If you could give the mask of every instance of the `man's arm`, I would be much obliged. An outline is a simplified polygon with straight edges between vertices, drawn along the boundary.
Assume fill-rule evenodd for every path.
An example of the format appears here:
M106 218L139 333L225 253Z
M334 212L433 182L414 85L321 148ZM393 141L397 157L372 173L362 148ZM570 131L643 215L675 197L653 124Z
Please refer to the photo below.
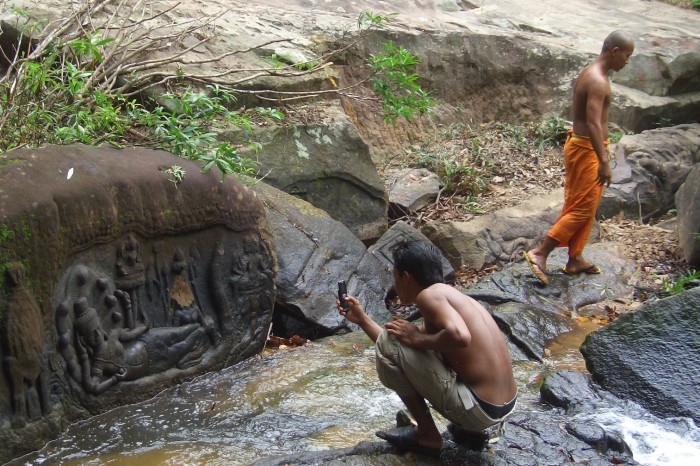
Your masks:
M603 114L605 106L605 101L609 96L609 85L607 80L596 80L591 82L587 93L586 108L586 122L589 138L599 161L598 179L598 183L609 186L612 178L609 156L604 141L607 128L603 128L603 121L606 121Z
M406 321L400 320L389 322L385 325L389 333L394 335L405 345L413 348L428 349L443 352L448 352L463 348L469 345L471 341L471 334L463 319L448 301L446 297L438 293L424 293L417 298L416 303L421 312L426 323L426 331L422 332L414 325Z

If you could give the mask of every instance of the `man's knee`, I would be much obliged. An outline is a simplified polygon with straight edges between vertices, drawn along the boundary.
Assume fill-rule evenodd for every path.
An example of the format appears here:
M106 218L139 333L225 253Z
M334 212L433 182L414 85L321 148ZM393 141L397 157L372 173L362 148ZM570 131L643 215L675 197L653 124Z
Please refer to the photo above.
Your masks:
M401 368L397 363L397 349L398 341L384 329L375 342L376 360L376 366L378 377L382 384L386 387L394 391L400 396L409 396L416 395L417 392L410 382Z

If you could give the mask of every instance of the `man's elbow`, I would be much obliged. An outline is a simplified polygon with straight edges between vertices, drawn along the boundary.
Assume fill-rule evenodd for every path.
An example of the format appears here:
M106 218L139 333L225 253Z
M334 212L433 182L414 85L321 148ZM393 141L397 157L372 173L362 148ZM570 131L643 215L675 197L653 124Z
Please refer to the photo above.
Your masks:
M467 332L456 332L455 337L455 346L458 348L463 348L468 347L471 342L471 335Z

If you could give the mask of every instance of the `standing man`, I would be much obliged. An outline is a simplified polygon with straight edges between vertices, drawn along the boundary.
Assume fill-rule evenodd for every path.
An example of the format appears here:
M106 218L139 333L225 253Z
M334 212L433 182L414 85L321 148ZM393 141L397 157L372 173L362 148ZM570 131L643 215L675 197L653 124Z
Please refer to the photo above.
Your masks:
M567 274L587 273L596 274L602 272L598 266L585 260L582 254L594 222L595 216L603 191L603 186L610 186L612 175L608 150L608 114L611 98L611 90L608 74L611 70L620 71L627 63L634 50L634 44L629 35L622 31L614 31L605 39L600 56L580 72L574 84L573 95L573 130L569 130L564 148L565 166L565 202L559 218L542 242L535 248L525 253L525 258L536 277L544 284L548 284L546 260L555 247L568 247L569 259L562 271Z
M513 410L516 403L517 389L512 370L510 355L503 336L491 315L476 301L443 282L441 254L435 246L426 241L412 241L400 244L393 251L393 274L395 290L403 305L415 304L421 312L424 322L420 328L405 320L390 321L382 327L366 315L357 298L345 295L350 310L345 311L338 302L339 313L349 321L360 326L375 344L378 376L383 384L397 393L415 420L416 424L378 432L378 436L405 450L439 457L442 439L426 402L452 423L449 428L456 440L477 448L483 447L487 439L484 429L499 423Z

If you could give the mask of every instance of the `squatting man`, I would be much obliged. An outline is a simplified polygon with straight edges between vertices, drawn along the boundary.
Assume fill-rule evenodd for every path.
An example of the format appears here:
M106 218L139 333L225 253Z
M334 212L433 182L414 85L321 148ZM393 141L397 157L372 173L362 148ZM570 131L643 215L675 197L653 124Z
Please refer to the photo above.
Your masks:
M360 327L375 344L377 370L380 381L398 394L415 421L407 425L375 434L401 449L437 457L442 446L442 439L427 403L452 423L447 427L457 441L473 448L482 448L487 440L484 430L501 422L515 408L517 392L508 348L500 330L489 312L476 301L444 283L441 254L433 244L423 241L410 241L397 245L392 253L394 287L402 305L415 304L422 314L423 324L419 327L405 320L393 320L381 326L366 314L356 297L345 295L348 311L337 301L339 314Z

